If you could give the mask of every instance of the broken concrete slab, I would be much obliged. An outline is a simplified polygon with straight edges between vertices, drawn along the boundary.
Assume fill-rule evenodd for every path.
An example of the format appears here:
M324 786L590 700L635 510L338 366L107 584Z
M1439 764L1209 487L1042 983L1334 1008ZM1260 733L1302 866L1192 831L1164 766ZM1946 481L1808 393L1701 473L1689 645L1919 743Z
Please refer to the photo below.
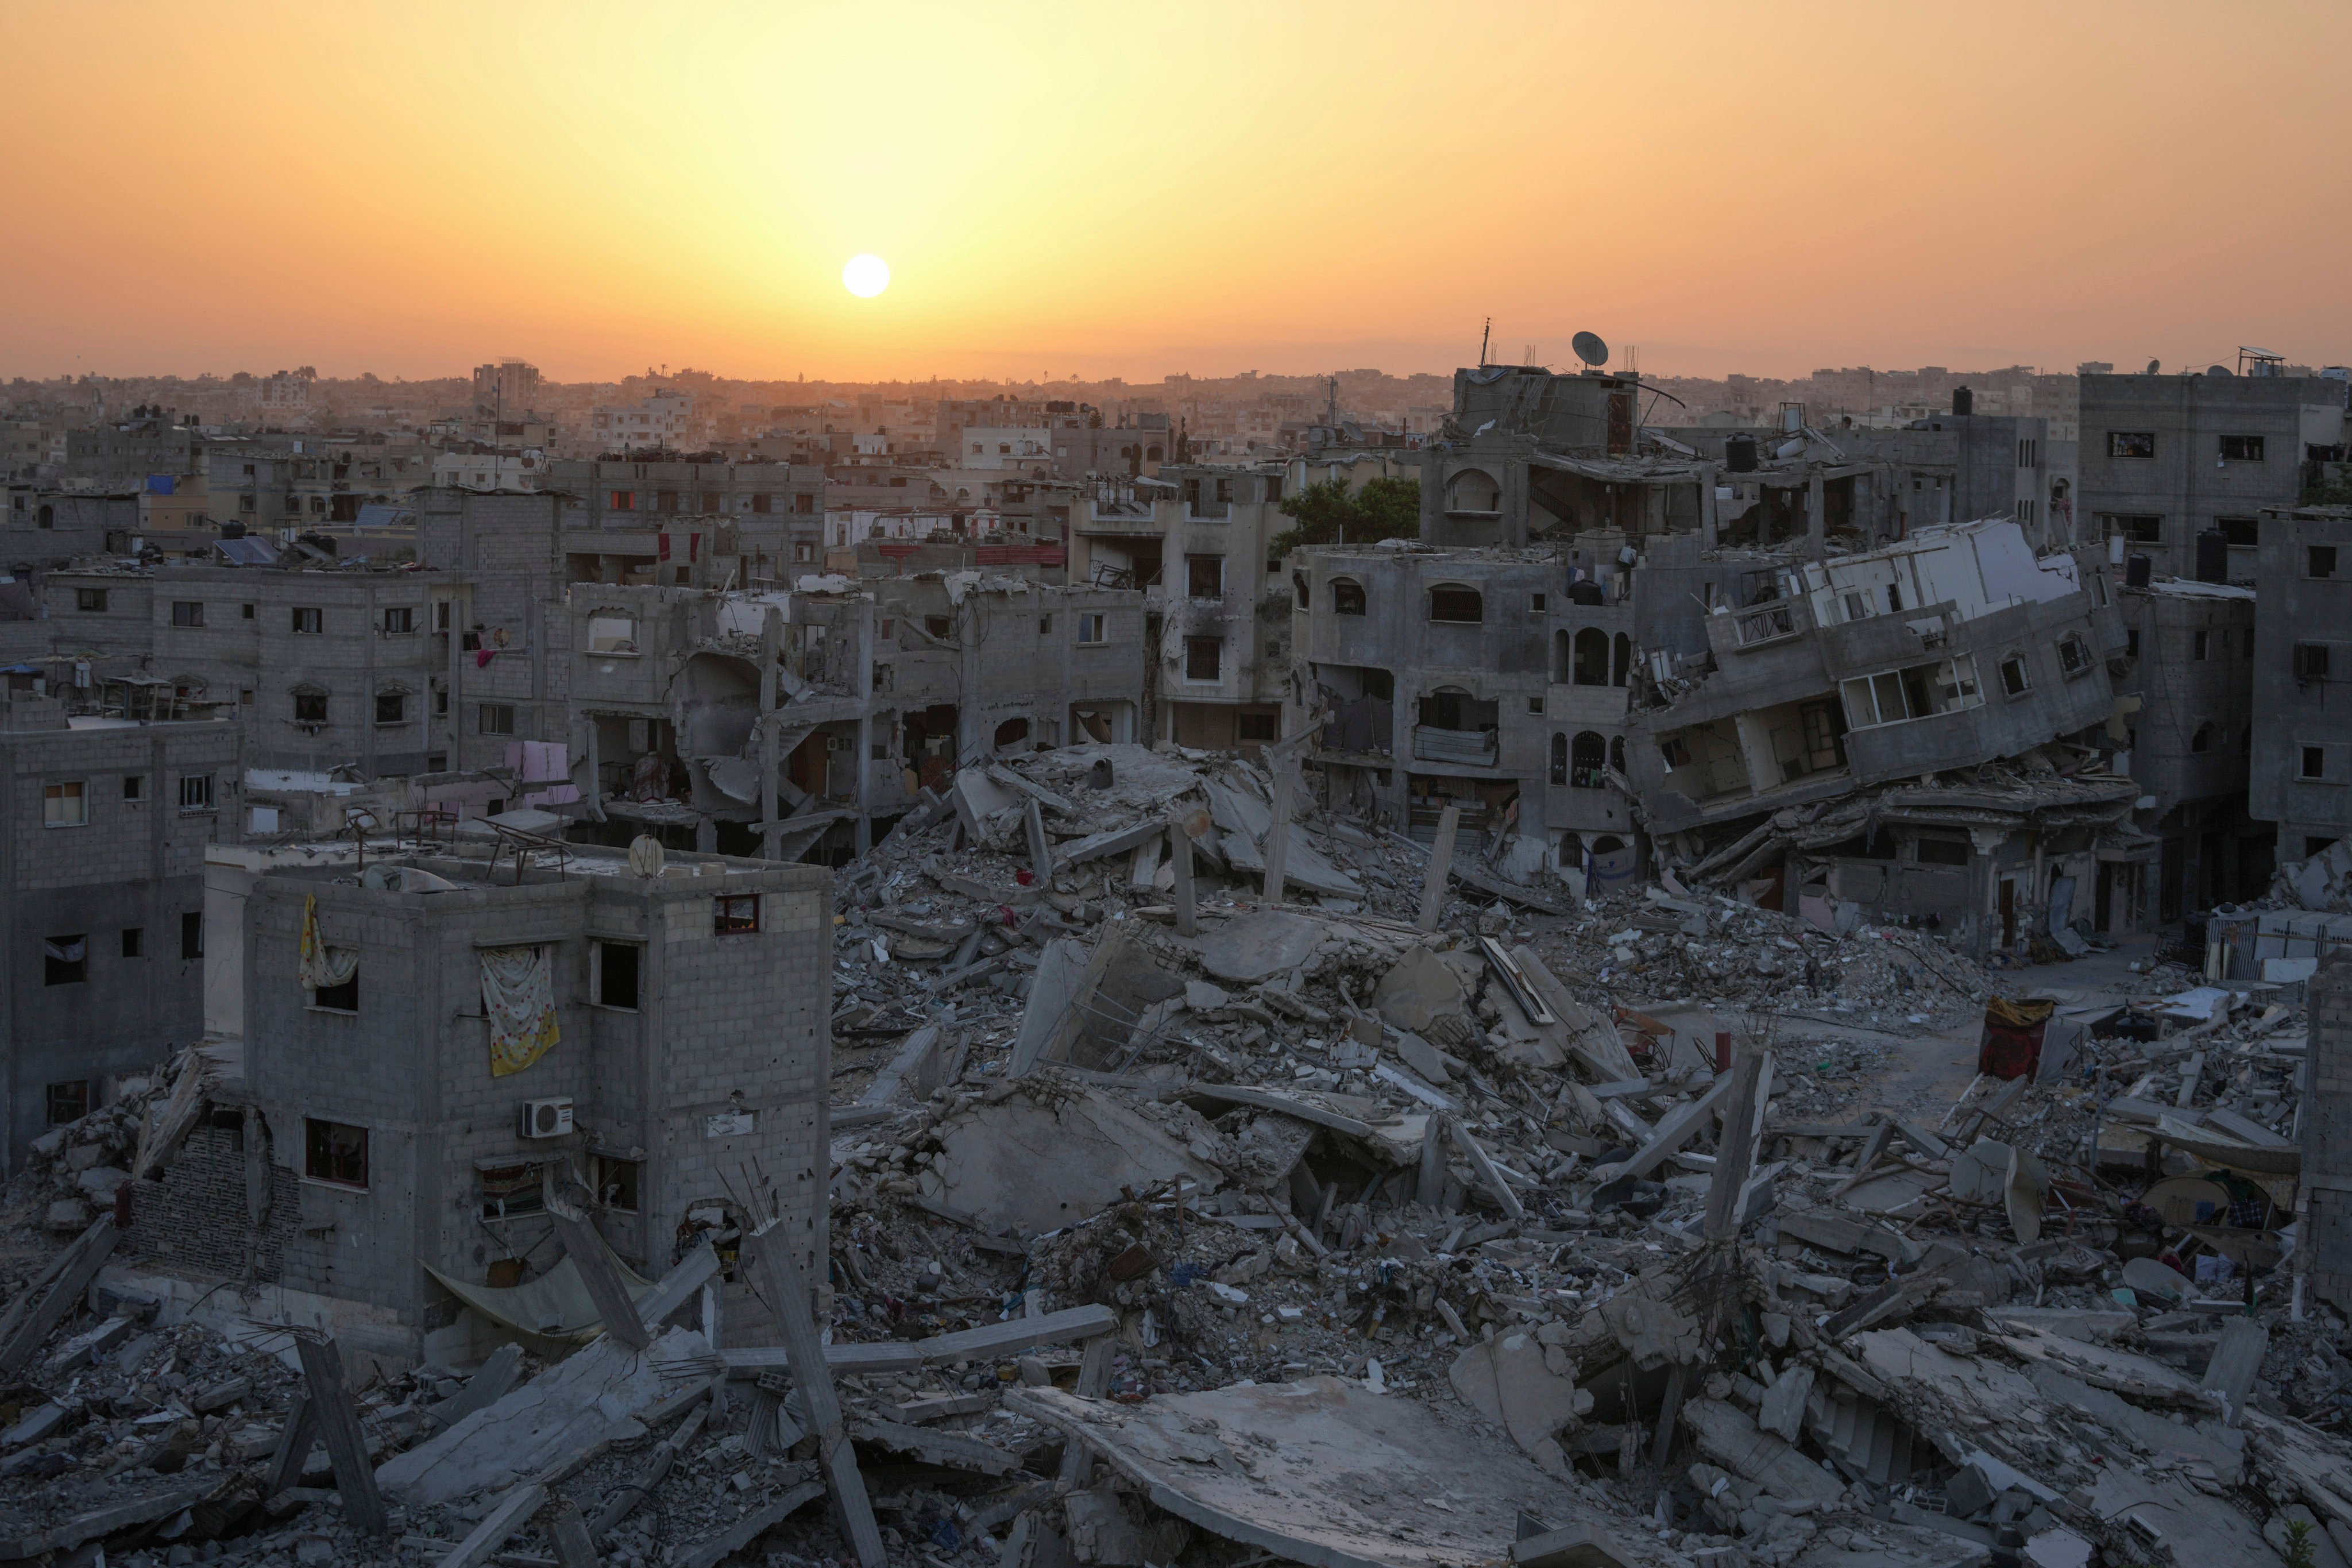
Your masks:
M1012 1226L1031 1235L1087 1218L1122 1195L1180 1177L1208 1193L1223 1185L1223 1175L1152 1122L1107 1094L1094 1090L1015 1093L995 1102L972 1105L942 1120L936 1129L940 1152L919 1177L923 1195L949 1205L992 1231Z
M1453 1429L1416 1402L1372 1394L1359 1384L1317 1375L1281 1384L1236 1385L1203 1393L1156 1396L1136 1405L1083 1399L1056 1390L1016 1389L1005 1394L1006 1406L1055 1426L1087 1446L1167 1510L1205 1531L1313 1568L1423 1568L1500 1558L1509 1551L1521 1509L1545 1519L1575 1519L1591 1511L1577 1485L1553 1479L1510 1445ZM1443 1496L1445 1509L1433 1510L1422 1500Z
M1310 916L1282 910L1259 910L1233 920L1197 939L1197 950L1205 971L1216 979L1238 984L1255 984L1300 966L1312 957L1326 937L1326 926Z
M1762 1430L1748 1414L1724 1401L1704 1398L1685 1402L1680 1417L1692 1430L1700 1453L1716 1464L1751 1481L1784 1502L1809 1502L1818 1507L1831 1507L1844 1491L1844 1484L1834 1473L1805 1457L1787 1441Z
M1562 1368L1557 1372L1548 1364L1544 1347L1531 1332L1512 1332L1467 1347L1455 1357L1448 1379L1465 1403L1506 1429L1517 1444L1550 1475L1566 1475L1566 1458L1557 1439L1559 1434L1593 1406L1592 1394L1578 1389L1564 1354L1558 1357Z
M622 1424L662 1398L666 1391L659 1365L708 1362L710 1348L699 1331L672 1328L656 1338L649 1352L641 1355L607 1334L528 1383L427 1441L383 1463L376 1470L376 1484L386 1495L413 1507L446 1502L481 1489L508 1486Z

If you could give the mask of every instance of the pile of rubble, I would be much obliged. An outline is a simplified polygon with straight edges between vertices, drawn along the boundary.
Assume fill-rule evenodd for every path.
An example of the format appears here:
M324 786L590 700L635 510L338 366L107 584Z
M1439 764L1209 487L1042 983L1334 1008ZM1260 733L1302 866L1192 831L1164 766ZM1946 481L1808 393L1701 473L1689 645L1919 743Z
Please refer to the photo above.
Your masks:
M545 1363L509 1345L478 1369L392 1371L345 1347L109 1285L113 1219L99 1213L0 1319L0 1555L138 1562L715 1564L733 1561L1022 1568L1462 1563L1936 1568L1971 1562L2340 1564L2352 1555L2352 1345L2344 1319L2305 1289L2298 1231L2305 1010L2289 992L2193 985L2168 966L2132 963L2118 996L2008 995L1925 931L1822 926L1674 884L1603 893L1511 882L1476 844L1422 846L1303 808L1278 829L1284 780L1234 758L1091 746L966 772L837 879L833 1162L826 1251L795 1256L748 1191L740 1250L698 1248L650 1287L631 1282L563 1192L547 1195L603 1331ZM135 1171L168 1137L190 1068L177 1065L131 1117L65 1129L12 1211L34 1229L77 1148ZM724 1333L709 1302L722 1270L750 1283L778 1321L771 1344Z

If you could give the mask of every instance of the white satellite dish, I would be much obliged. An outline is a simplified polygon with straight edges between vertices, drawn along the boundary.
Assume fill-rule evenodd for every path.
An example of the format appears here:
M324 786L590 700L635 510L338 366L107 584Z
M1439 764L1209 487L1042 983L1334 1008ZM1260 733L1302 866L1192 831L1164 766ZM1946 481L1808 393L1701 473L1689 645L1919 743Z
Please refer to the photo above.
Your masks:
M1608 345L1598 334L1586 331L1579 331L1571 340L1572 352L1586 364L1596 367L1605 364L1610 356Z

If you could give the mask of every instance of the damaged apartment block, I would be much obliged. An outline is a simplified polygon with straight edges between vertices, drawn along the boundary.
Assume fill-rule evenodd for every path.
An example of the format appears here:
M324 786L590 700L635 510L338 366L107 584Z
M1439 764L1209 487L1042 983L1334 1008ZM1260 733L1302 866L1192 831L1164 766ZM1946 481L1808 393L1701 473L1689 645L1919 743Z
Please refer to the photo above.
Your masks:
M509 1333L557 1354L599 1318L591 1281L556 1239L550 1199L578 1205L640 1288L706 1237L732 1263L751 1171L814 1257L823 1255L826 1031L830 877L821 869L664 854L649 842L625 853L485 830L440 849L362 861L351 845L212 850L207 866L206 1039L173 1098L143 1131L136 1166L125 1256L148 1259L123 1286L186 1304L226 1279L246 1282L247 1311L260 1321L318 1326L396 1363L475 1362ZM746 1289L728 1285L730 1321L760 1316Z

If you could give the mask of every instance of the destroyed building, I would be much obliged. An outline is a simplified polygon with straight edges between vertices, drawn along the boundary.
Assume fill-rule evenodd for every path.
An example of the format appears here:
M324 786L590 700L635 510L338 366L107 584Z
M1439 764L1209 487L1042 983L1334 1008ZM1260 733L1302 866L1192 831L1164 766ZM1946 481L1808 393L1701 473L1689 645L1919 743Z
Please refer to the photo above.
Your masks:
M0 1004L7 1060L5 1116L0 1116L0 1169L17 1170L27 1146L49 1127L72 1121L113 1100L118 1083L200 1037L205 939L203 858L208 844L237 842L242 729L234 723L200 721L146 722L94 717L69 718L64 701L24 692L0 699L0 753L6 764L0 803L0 952L5 953Z
M1290 593L1267 546L1291 521L1279 510L1285 475L1282 464L1219 468L1171 465L1161 467L1157 477L1101 483L1076 503L1070 520L1070 582L1139 589L1145 598L1145 636L1154 650L1148 733L1182 745L1222 749L1261 745L1280 738L1289 663Z
M2104 773L2105 724L2115 708L2100 635L2071 554L2033 555L2014 521L1925 529L1884 550L1754 570L1706 616L1706 654L1660 670L1640 696L1644 739L1624 776L1653 837L1675 838L1684 862L1712 879L1739 882L1763 876L1775 849L1801 842L1811 856L1791 858L1769 891L1811 894L1820 875L1828 903L1858 905L1877 919L1911 913L1957 924L1977 952L2013 946L2076 919L2072 899L2096 897L2100 930L2111 929L2114 856L2136 854L2141 836L2122 819L2136 793L2126 779ZM2015 783L1982 795L1973 775L1983 763L2039 752L2055 742L2062 749ZM1898 784L1905 788L1782 821L1776 815Z
M573 1331L557 1279L532 1295L530 1320L509 1294L552 1232L546 1195L584 1183L593 1223L629 1269L658 1277L700 1231L732 1249L743 1171L761 1171L797 1233L822 1253L824 1212L814 1168L824 1142L829 879L821 869L593 848L488 832L453 845L360 862L348 846L214 852L208 861L205 1085L155 1131L161 1181L142 1184L131 1212L130 1245L155 1261L153 1289L188 1299L224 1277L267 1289L276 1321L319 1324L398 1362L478 1360L506 1332L560 1342Z
M720 594L685 589L576 584L570 595L562 690L572 718L564 774L580 782L592 832L618 843L648 831L677 846L798 860L824 842L833 860L865 850L877 833L966 765L1082 740L1133 740L1145 670L1139 595L1128 589L1058 586L973 571L866 578L810 578L810 591Z
M561 521L572 581L726 586L730 570L735 586L782 583L796 570L816 570L823 550L826 483L821 469L782 463L555 459L548 467L541 488L565 492Z

